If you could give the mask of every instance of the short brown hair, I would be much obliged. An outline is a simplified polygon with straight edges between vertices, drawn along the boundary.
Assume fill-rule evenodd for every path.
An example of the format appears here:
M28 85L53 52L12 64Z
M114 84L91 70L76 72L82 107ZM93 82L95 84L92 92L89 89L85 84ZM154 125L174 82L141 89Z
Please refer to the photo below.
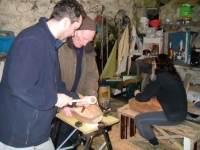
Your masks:
M75 22L77 22L80 16L82 15L83 19L85 16L85 12L81 4L80 4L75 0L62 0L58 2L54 7L54 9L50 17L50 19L54 19L58 21L59 21L64 18L66 17L70 18L72 23Z

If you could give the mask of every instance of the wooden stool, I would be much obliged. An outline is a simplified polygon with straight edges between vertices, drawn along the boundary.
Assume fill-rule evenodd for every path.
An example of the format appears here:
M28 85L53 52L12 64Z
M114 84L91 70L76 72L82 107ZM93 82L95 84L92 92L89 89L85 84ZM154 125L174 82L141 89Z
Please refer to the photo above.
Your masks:
M186 121L180 125L176 126L153 126L164 136L158 137L156 138L161 139L167 139L174 143L179 149L190 150L197 150L198 148L198 142L200 139L200 125L192 122ZM120 124L119 122L120 128L120 138L123 139L127 139L128 135L128 130L129 132L129 136L132 137L134 136L136 132L136 128L134 122L134 118L139 112L134 111L130 109L129 108L129 104L127 104L122 107L118 108L118 113L120 120ZM184 140L183 145L174 140L176 138L183 138ZM175 134L176 135L170 135L166 132L164 131L168 131ZM129 129L128 127L129 125Z
M120 121L119 123L120 127L119 126L120 130L120 138L123 139L127 139L128 126L128 122L130 124L129 127L130 137L134 136L136 132L136 128L134 123L134 119L133 119L138 113L129 109L129 104L127 104L122 107L118 108L117 112L118 112L119 117Z

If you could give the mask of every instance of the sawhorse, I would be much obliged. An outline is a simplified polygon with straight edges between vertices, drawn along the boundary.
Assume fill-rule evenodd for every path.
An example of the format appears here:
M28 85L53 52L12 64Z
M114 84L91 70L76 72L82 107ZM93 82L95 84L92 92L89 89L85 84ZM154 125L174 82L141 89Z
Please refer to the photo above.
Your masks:
M73 148L73 146L62 148L61 148L68 139L73 135L76 130L79 130L82 134L80 137L81 139L86 141L85 144L85 148L83 149L87 150L92 149L91 146L93 138L99 135L103 134L104 136L105 142L101 145L102 146L98 149L101 150L107 145L108 150L113 150L112 147L108 133L110 126L120 121L116 118L111 116L104 116L102 120L99 124L98 127L91 127L87 126L84 122L83 125L80 127L76 127L75 124L78 120L77 119L73 117L69 117L65 116L61 113L59 113L55 115L57 117L65 122L69 124L75 128L72 132L65 140L56 150L64 150Z

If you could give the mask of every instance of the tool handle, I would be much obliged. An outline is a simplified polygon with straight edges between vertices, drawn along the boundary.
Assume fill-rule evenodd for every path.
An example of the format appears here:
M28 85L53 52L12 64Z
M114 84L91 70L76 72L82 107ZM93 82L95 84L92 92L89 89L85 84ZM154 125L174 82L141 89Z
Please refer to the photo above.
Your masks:
M70 101L74 102L78 102L85 101L89 101L86 99L73 99Z

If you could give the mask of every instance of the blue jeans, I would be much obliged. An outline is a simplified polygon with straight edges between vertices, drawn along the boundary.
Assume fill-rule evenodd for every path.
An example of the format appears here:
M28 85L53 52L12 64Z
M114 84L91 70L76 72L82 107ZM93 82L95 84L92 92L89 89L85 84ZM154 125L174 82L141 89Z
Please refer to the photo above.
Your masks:
M138 130L139 134L144 138L147 140L151 140L151 139L155 138L155 134L153 130L153 125L162 126L173 126L181 124L183 122L172 122L168 121L163 111L158 111L160 112L151 112L139 114L135 116L134 121Z

